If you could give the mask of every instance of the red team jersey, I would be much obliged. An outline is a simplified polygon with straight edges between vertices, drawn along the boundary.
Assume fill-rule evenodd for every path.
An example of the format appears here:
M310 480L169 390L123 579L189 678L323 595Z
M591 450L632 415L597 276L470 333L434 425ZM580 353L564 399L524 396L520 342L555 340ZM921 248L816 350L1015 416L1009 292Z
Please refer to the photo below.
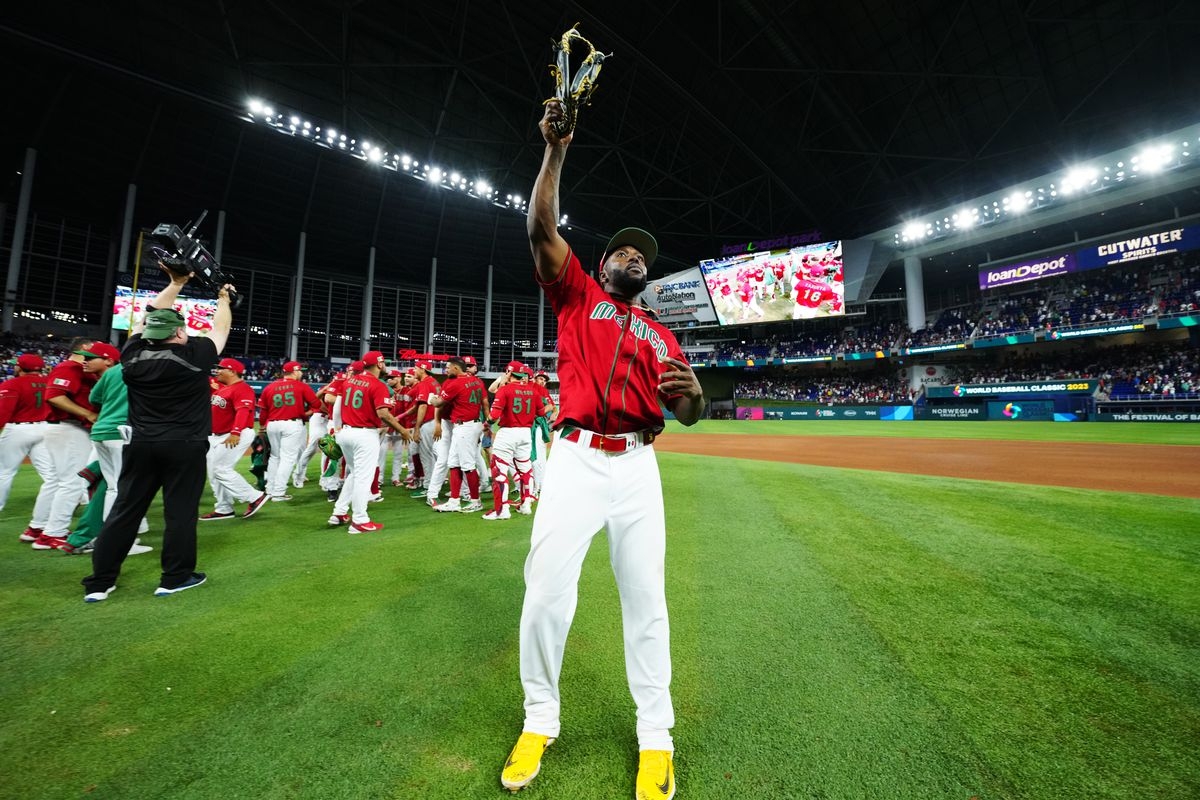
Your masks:
M40 422L47 419L48 405L45 401L47 385L47 377L39 374L26 374L0 383L0 427L10 423Z
M538 384L507 383L499 388L491 405L489 418L494 421L499 420L500 427L531 428L535 418L541 414L548 398L546 390Z
M443 400L441 418L448 418L453 423L478 421L484 419L484 408L487 402L487 390L481 379L475 376L465 374L448 380L442 384L440 396Z
M440 385L433 377L428 375L410 388L409 393L413 399L414 407L422 403L427 403L430 396L437 395L440 391ZM422 424L433 420L432 410L427 410ZM416 416L416 412L414 412L413 419L415 424Z
M342 414L343 424L350 427L377 428L383 424L376 409L383 408L391 409L392 403L388 387L383 381L369 374L356 374L344 380L342 392Z
M664 423L659 399L670 399L658 394L659 375L668 369L659 362L666 356L688 362L673 334L643 312L608 294L583 272L579 260L571 250L557 280L549 284L540 282L558 318L560 409L556 428L567 422L592 431L608 435L646 430L661 431Z
M828 302L833 306L838 305L839 299L832 287L826 283L807 279L800 279L793 290L796 296L796 303L803 307L815 309L824 302Z
M225 435L235 431L240 432L253 426L255 399L253 388L242 380L228 386L222 386L211 396L212 431L213 435Z
M393 396L394 409L394 413L398 420L407 426L411 426L412 422L410 418L415 416L415 385L411 387L406 386L402 387L401 391Z
M272 421L303 419L308 415L322 409L312 388L304 382L287 378L272 382L264 389L258 403L260 410L260 422L265 423Z
M82 362L64 361L52 370L46 379L47 387L45 396L46 400L60 396L65 396L82 407L92 411L96 410L89 400L90 391L98 379L95 374L84 374ZM48 403L48 421L76 420L90 426L88 422L74 415L56 408Z

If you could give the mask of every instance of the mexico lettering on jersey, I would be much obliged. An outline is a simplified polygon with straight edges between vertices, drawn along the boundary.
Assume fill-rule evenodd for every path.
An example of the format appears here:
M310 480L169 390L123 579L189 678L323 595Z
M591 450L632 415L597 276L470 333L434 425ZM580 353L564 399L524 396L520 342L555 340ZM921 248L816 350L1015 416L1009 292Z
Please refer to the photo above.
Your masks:
M501 427L531 428L534 418L542 413L549 398L540 396L547 391L538 384L507 383L499 387L490 409L489 418L494 421L498 420Z
M252 387L243 380L227 386L221 386L211 397L212 431L213 435L225 435L235 431L240 432L253 426L253 413L255 405L255 396Z
M484 419L484 410L487 400L487 390L481 379L472 375L463 375L448 379L442 386L440 395L443 401L441 417L455 423L478 421Z
M816 308L824 302L828 302L832 305L837 299L837 294L828 284L807 279L800 279L793 290L796 296L796 304L808 308Z
M344 425L352 427L382 427L382 422L377 410L383 408L390 410L392 403L389 390L385 383L371 374L357 374L347 378L344 382L341 396L342 402L341 414Z
M97 381L97 375L84 373L82 363L67 360L63 362L53 369L47 378L47 387L45 397L48 401L54 397L65 396L80 406L91 411L96 410L89 400L90 391ZM48 421L72 420L87 422L70 413L48 404Z
M427 404L430 397L436 395L440 392L440 386L436 379L428 375L410 388L410 393L413 397L415 406ZM430 406L424 413L422 424L433 421L433 410ZM413 422L415 426L418 412L414 412Z
M320 410L320 405L313 390L308 384L289 378L285 378L273 382L265 387L259 399L260 421L265 423L284 420L303 419L310 414Z
M414 387L403 387L401 391L393 395L394 411L395 416L406 426L411 426L412 422L411 418L415 412L415 401L413 391Z
M48 405L45 401L47 386L46 377L39 374L26 374L3 382L0 386L0 426L12 423L40 422L47 419Z
M579 260L571 251L556 282L541 284L558 318L559 376L561 408L556 426L568 422L607 435L645 430L661 431L664 423L659 399L670 400L678 396L662 397L657 390L660 374L666 370L659 360L667 356L687 362L673 333L638 309L612 297L583 272Z

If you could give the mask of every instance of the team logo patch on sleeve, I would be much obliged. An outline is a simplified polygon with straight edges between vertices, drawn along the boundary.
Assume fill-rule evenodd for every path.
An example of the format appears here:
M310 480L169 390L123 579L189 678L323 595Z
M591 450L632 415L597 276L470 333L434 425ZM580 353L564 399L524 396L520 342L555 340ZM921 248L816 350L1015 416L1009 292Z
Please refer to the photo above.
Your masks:
M53 384L57 386L69 387L71 384L70 380L62 378L54 379Z

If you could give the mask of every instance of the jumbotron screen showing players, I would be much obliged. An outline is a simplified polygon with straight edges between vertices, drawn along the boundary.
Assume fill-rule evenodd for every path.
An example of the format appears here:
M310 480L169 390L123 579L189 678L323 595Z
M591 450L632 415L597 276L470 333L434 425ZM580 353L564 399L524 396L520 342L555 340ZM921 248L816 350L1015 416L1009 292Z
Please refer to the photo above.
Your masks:
M146 289L139 289L135 292L131 287L118 285L114 296L112 326L113 330L130 330L132 320L144 313L146 306L158 295L158 290ZM205 335L212 330L212 324L216 309L216 299L179 297L174 308L184 316L188 335Z
M741 325L777 321L821 318L844 315L844 276L842 246L840 240L765 252L741 254L725 258L702 261L700 265L720 325Z

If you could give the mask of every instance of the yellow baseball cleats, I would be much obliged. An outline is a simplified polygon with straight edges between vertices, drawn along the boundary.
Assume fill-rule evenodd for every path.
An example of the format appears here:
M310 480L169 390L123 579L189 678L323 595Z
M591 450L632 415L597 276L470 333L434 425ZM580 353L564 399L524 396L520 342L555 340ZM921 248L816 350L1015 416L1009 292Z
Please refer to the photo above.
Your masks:
M636 783L635 800L671 800L675 793L675 782L672 753L668 751L656 750L642 750L639 757L639 765Z
M526 786L538 775L542 756L546 748L555 741L553 738L524 731L520 736L505 764L501 776L501 784L512 792L518 791Z

